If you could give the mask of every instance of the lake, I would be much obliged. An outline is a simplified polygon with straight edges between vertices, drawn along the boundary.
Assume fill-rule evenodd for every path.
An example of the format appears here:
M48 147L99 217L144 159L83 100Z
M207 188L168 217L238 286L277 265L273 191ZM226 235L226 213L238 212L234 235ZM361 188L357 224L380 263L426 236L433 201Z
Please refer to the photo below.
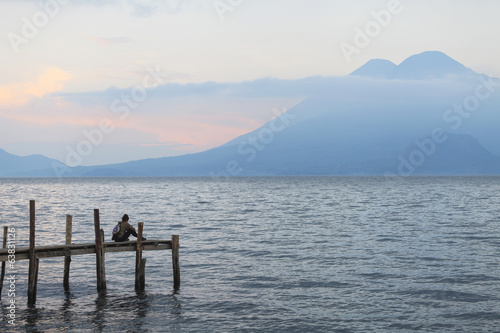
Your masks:
M144 293L134 291L135 252L106 253L107 293L99 296L96 290L95 255L73 256L71 266L70 291L65 293L62 283L64 258L40 259L37 302L35 307L26 307L28 260L16 261L16 319L14 327L8 323L8 284L4 284L0 330L7 332L373 332L399 331L494 332L500 325L500 177L251 177L230 179L192 178L0 179L1 226L15 227L18 248L29 244L29 200L36 200L36 245L65 244L65 214L73 214L73 243L94 242L93 209L100 208L101 225L109 242L112 230L123 214L128 213L132 226L144 221L144 236L150 239L170 239L172 234L180 235L181 288L173 291L171 251L146 251L146 285Z

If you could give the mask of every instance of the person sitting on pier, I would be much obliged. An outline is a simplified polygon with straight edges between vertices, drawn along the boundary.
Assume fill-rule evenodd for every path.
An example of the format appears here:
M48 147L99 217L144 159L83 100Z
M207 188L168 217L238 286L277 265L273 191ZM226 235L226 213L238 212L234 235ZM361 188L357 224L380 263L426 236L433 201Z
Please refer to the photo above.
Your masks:
M113 232L112 240L116 242L121 242L128 241L129 236L132 235L135 237L139 237L134 227L132 226L128 223L130 217L126 214L124 214L121 221L114 227ZM142 236L142 240L146 240L146 238Z

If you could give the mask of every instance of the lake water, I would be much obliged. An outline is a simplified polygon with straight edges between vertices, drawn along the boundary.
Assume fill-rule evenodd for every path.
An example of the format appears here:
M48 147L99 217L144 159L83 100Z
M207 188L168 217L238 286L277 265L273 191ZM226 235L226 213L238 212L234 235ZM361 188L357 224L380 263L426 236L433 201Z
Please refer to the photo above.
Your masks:
M269 177L265 178L234 178L226 181L206 178L29 179L0 179L1 226L16 227L17 247L28 245L29 230L29 199L37 200L36 245L64 244L65 214L73 215L73 243L94 242L93 209L100 208L101 224L109 241L112 229L124 213L129 214L132 225L145 221L144 235L149 239L170 239L172 234L180 235L181 288L175 292L172 287L171 251L146 251L142 256L147 259L145 292L134 291L135 252L106 254L107 294L98 296L96 289L95 255L73 256L69 292L65 293L62 285L63 258L40 259L37 305L31 309L26 306L28 260L16 261L16 326L7 323L7 283L2 293L2 315L0 331L11 332L356 332L418 331L475 332L499 332L500 327L500 177L422 177L389 179L380 177Z

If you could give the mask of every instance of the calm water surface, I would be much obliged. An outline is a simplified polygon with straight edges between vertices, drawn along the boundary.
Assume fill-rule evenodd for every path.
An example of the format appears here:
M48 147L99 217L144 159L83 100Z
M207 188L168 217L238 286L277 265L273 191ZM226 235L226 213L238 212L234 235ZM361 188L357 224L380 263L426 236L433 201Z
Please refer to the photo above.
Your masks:
M37 245L64 244L65 214L73 215L73 243L93 242L93 208L100 208L101 224L109 240L113 227L124 213L129 214L132 223L145 222L145 237L169 239L172 234L180 234L181 289L172 291L171 251L148 251L142 255L147 259L145 292L134 292L135 252L106 254L107 294L98 296L96 290L95 255L73 256L69 293L62 288L63 258L40 259L37 306L27 308L27 261L16 261L16 327L7 323L8 299L5 286L2 293L0 331L11 332L345 332L430 331L457 332L500 332L500 177L417 177L408 179L315 177L238 178L224 181L205 178L27 179L0 179L0 223L16 228L18 247L28 245L29 199L35 199L37 206Z

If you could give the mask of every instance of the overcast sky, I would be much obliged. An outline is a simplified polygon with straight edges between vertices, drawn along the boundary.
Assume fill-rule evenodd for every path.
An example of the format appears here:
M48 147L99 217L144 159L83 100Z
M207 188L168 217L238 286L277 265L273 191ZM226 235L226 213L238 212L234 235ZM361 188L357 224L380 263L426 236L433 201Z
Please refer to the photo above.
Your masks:
M90 152L83 154L82 165L107 163L201 151L224 143L237 136L253 130L306 97L300 90L269 92L260 80L253 89L237 88L237 92L227 93L236 85L214 85L205 82L235 83L263 78L296 79L312 76L344 76L373 58L384 58L398 64L411 55L429 50L439 50L478 72L500 77L500 46L498 42L500 2L493 0L472 1L468 0L385 0L164 0L96 1L76 0L4 1L0 3L0 148L19 155L39 153L64 161L72 150L76 151L82 141L93 141ZM369 41L355 35L367 28ZM374 25L375 15L381 23Z

